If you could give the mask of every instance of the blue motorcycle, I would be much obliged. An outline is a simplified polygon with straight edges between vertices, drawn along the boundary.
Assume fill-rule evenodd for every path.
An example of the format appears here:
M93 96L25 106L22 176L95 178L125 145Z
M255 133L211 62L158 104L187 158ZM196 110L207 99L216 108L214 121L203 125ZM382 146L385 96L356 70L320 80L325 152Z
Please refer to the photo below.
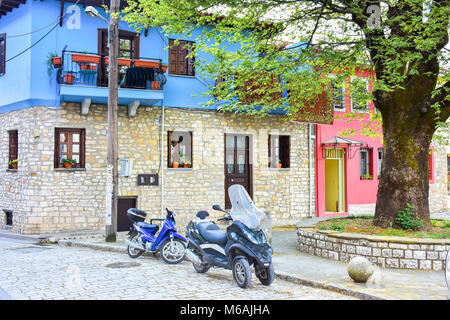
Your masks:
M166 208L167 214L166 219L151 219L149 224L144 222L147 216L147 212L134 208L130 208L127 212L128 218L133 222L133 226L130 230L128 239L126 241L128 245L127 251L130 258L137 258L145 252L156 254L158 251L163 261L169 264L177 264L184 260L186 247L185 243L187 240L177 232L175 225L175 214ZM152 223L155 221L163 221L162 228L158 234L159 225Z

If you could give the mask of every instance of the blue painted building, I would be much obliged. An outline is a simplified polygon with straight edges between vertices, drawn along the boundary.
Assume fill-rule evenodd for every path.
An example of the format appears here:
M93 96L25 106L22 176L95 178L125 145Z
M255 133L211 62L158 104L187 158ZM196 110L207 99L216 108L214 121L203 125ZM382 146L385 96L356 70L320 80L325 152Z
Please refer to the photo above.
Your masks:
M198 76L187 54L189 46L194 44L202 30L197 30L189 39L179 35L165 36L157 27L138 32L120 20L119 157L119 215L117 223L120 232L129 226L125 213L128 207L137 207L149 211L149 218L160 217L166 206L175 211L181 227L194 217L196 211L208 209L216 203L229 207L227 186L237 183L244 185L258 206L271 213L273 224L292 224L313 210L312 190L308 150L308 127L287 121L283 115L274 114L258 120L249 116L219 112L213 107L206 108L202 105L210 98L201 95L215 81ZM108 17L99 1L3 0L0 8L0 209L7 209L6 220L0 219L0 227L23 233L88 232L102 232L105 225L105 197L108 78L107 24L102 19L89 17L84 11L86 5L96 6L102 16ZM181 40L178 47L172 42L176 39Z

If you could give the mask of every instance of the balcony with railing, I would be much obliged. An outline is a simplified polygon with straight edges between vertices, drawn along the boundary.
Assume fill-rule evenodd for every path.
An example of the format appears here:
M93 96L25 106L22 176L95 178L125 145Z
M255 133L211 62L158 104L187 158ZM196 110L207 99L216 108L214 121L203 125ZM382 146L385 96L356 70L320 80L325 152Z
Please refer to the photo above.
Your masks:
M53 58L53 64L58 70L58 74L57 78L60 85L60 100L67 102L76 102L81 103L81 114L88 114L91 103L107 104L108 100L108 81L109 57L104 54L72 51L64 50L61 57L57 57ZM161 59L147 58L124 58L118 57L119 68L118 99L118 105L128 105L128 116L135 116L137 108L142 105L149 106L155 105L162 101L164 97L164 86L166 82L166 78L164 74L167 69L167 65L162 63Z

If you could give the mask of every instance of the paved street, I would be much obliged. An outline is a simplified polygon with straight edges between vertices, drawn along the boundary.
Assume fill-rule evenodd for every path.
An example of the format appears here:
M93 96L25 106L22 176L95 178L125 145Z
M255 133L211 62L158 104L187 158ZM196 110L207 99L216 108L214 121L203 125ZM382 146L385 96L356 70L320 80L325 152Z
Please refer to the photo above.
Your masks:
M155 257L147 256L134 260L121 253L99 251L83 248L51 246L37 246L30 242L0 238L0 299L7 297L14 299L126 299L137 300L148 299L152 300L167 299L243 300L248 299L268 300L272 299L285 300L319 299L324 300L346 300L354 298L329 291L299 285L277 279L269 288L260 284L257 278L253 276L251 286L245 290L238 287L233 280L231 271L219 269L212 269L206 274L197 274L190 263L184 262L180 265L170 266Z

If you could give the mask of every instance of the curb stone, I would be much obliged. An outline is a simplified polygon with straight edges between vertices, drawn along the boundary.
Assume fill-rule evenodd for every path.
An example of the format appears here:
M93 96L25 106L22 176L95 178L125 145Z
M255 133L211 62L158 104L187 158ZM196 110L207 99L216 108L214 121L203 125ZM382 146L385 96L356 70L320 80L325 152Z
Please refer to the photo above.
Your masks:
M280 273L276 273L276 277L283 280L298 284L315 288L327 290L337 292L349 296L355 297L359 299L366 300L389 300L386 298L358 291L335 285L325 284L321 282L317 281L303 279L295 276L291 276L286 274Z
M340 293L341 294L354 297L365 300L388 300L385 298L381 297L338 286L334 285L325 284L317 281L307 280L281 273L275 273L276 277L283 280L297 284L326 290ZM126 253L127 251L126 247L115 247L106 245L85 243L67 240L59 240L57 245L63 246L74 247L87 248L97 250L112 252Z

